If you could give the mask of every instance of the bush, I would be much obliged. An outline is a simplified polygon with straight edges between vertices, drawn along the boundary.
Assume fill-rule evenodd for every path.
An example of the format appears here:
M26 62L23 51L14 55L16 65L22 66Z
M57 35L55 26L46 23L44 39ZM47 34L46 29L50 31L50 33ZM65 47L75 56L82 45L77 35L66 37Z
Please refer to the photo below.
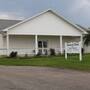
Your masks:
M17 57L17 52L14 52L12 51L9 56L11 58Z
M82 48L82 54L84 54L84 48Z
M55 56L55 49L50 48L52 49L50 49L50 54L51 56Z
M26 55L23 57L28 58L28 54L24 54Z

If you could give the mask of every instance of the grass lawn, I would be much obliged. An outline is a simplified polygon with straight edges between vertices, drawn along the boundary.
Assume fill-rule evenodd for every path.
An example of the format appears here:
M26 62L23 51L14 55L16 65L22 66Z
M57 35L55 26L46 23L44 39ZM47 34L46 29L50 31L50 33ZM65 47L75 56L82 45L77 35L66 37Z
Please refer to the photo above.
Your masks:
M72 69L79 70L90 71L90 54L85 55L83 57L83 61L81 61L80 63L79 58L76 54L76 56L69 56L67 61L66 59L65 61L64 56L55 56L43 57L39 57L25 58L0 58L0 65L15 66L37 66L52 67L61 68Z

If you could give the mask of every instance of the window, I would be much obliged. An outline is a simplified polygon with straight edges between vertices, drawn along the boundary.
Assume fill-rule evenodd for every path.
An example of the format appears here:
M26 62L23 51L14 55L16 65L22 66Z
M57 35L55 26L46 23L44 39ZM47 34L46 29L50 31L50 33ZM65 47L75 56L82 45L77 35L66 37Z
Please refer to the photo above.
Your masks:
M43 41L43 47L46 48L47 48L47 42L45 41Z
M47 41L38 41L38 48L47 48Z
M42 41L38 41L38 48L42 48Z

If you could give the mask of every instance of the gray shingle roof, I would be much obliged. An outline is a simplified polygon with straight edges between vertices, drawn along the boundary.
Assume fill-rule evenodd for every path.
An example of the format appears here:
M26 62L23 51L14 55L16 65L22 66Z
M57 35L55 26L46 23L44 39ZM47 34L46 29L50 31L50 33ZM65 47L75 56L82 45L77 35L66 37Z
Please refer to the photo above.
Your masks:
M13 25L20 22L22 20L12 20L0 19L0 31Z

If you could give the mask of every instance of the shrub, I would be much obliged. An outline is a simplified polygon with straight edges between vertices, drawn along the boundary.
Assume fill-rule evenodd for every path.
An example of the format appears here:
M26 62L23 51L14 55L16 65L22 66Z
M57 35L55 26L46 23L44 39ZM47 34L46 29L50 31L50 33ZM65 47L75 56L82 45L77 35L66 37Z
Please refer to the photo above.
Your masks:
M82 48L82 54L84 54L84 48Z
M24 57L27 58L28 56L28 54L25 54Z
M12 51L9 56L11 58L17 57L17 52Z
M52 49L50 49L50 54L51 56L55 56L55 49L50 48Z

